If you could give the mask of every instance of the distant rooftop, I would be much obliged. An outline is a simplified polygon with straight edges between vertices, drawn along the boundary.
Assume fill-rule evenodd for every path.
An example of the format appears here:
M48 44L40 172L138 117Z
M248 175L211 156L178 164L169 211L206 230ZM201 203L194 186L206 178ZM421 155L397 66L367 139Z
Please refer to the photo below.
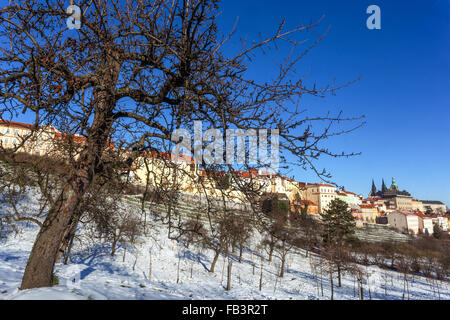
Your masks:
M444 203L440 201L428 200L422 200L420 201L424 204L435 204L444 205Z

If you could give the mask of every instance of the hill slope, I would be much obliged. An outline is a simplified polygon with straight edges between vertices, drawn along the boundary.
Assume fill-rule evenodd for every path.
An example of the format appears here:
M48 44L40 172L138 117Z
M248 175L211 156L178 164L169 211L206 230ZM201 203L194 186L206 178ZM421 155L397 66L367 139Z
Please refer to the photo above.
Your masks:
M279 262L276 257L272 263L263 260L263 284L261 292L259 288L261 259L247 249L244 253L242 264L234 260L232 272L232 289L226 292L226 271L225 262L221 256L214 274L208 272L213 255L212 251L193 248L187 249L167 238L167 226L154 222L151 237L141 237L134 247L119 246L115 257L110 257L110 243L76 242L72 257L72 263L65 265L58 264L54 270L59 283L51 288L42 288L22 291L18 290L28 256L39 228L29 225L24 227L20 234L15 235L11 234L7 239L0 240L0 299L295 299L330 299L330 288L327 274L315 277L310 262L310 258L306 258L303 252L292 252L288 258L287 270L283 279L277 277ZM364 284L366 299L370 288L371 299L402 299L403 291L403 275L392 271L381 270L377 267L367 267L368 276ZM433 286L425 277L410 277L409 286L409 299L450 299L450 284L443 282L434 282ZM334 288L335 299L358 299L355 287L355 280L352 275L344 274L341 288ZM151 280L149 274L150 260L152 265ZM27 206L33 206L32 202L27 202Z

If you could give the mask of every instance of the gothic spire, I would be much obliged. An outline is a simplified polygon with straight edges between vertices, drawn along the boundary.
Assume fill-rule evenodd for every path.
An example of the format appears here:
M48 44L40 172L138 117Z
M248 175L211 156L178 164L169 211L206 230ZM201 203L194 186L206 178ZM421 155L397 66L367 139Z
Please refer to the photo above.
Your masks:
M373 178L372 180L372 184L371 191L369 195L370 196L374 197L375 196L376 196L377 191Z
M387 191L387 188L385 184L384 179L382 179L382 191L383 193Z

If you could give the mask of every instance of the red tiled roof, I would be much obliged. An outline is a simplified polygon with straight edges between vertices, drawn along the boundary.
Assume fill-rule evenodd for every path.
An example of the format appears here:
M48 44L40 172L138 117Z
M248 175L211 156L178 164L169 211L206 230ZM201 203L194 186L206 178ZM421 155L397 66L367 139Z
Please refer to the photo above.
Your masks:
M141 153L141 156L144 157L155 158L170 159L174 160L176 159L176 155L172 153L159 151L152 151L148 153ZM178 154L178 159L188 162L192 164L194 163L194 160L192 156L188 156L183 154L179 155Z
M428 216L424 214L421 212L417 212L414 214L422 218L427 218L432 219L432 216Z
M396 213L394 212L407 216L417 216L415 212L405 211L395 211L392 213Z
M24 127L32 129L35 127L34 125L23 123L11 121L0 120L0 125L4 125L8 126L19 127L23 128ZM37 128L39 128L38 126Z
M55 138L58 139L64 139L64 140L69 137L70 139L70 137L74 140L72 141L78 143L82 143L86 142L86 138L81 136L75 135L66 134L58 132L55 133Z
M364 200L373 201L383 201L384 199L380 197L369 197Z
M371 204L362 204L361 203L360 208L375 208L375 205Z
M318 186L323 186L336 188L337 187L332 185L321 183L315 184Z

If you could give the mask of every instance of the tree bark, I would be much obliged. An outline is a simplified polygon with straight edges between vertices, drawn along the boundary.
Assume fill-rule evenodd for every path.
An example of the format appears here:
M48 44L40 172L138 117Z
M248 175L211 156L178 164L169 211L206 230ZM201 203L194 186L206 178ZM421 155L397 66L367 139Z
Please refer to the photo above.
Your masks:
M72 245L75 234L79 216L79 211L77 211L77 213L71 220L64 236L63 241L57 255L56 262L56 263L60 262L63 255L65 255L64 262L64 264L67 264L68 258L68 254L70 254L70 250Z
M275 239L272 235L271 237L271 241L269 245L269 257L268 261L270 262L272 261L273 253L275 245Z
M231 283L232 267L232 261L230 258L228 262L227 273L227 285L226 289L228 292L231 288Z
M58 207L51 208L37 237L34 245L31 251L20 288L21 290L40 287L52 286L52 277L54 265L64 236L68 229L70 220L78 206L85 192L86 188L82 183L74 188L70 188L64 193L68 194L67 200L63 200L60 208Z
M286 259L286 255L285 241L283 241L282 250L282 254L281 265L279 277L283 278L284 276L285 265Z
M219 257L220 253L220 250L216 250L218 251L215 251L215 254L210 268L209 272L214 273L215 269L215 266Z
M67 265L68 261L69 260L73 244L74 238L75 238L77 223L78 225L78 220L73 224L72 228L69 233L69 240L64 258L63 264L66 265Z
M261 257L261 263L260 274L259 287L259 291L263 290L262 289L263 275L263 261Z
M117 80L121 68L116 59L110 56L103 62L107 67L103 70L101 78L105 87L110 89L99 89L94 92L94 101L96 102L94 118L84 148L80 154L78 162L79 167L62 194L62 199L51 208L37 237L29 257L20 289L27 289L52 285L52 276L55 263L65 235L70 227L71 219L75 218L82 199L94 180L94 176L102 170L101 158L106 148L114 120L112 116L116 98L111 93Z
M364 300L363 289L362 280L362 276L361 272L358 272L358 288L359 296L360 300Z
M330 280L331 297L329 298L332 300L334 300L334 291L333 274L333 267L331 262L329 262L329 266Z
M337 266L338 278L338 287L341 287L341 267L339 262Z
M114 256L115 254L116 249L117 245L118 240L119 241L121 234L120 236L120 232L119 231L119 235L114 237L111 250L111 256Z

